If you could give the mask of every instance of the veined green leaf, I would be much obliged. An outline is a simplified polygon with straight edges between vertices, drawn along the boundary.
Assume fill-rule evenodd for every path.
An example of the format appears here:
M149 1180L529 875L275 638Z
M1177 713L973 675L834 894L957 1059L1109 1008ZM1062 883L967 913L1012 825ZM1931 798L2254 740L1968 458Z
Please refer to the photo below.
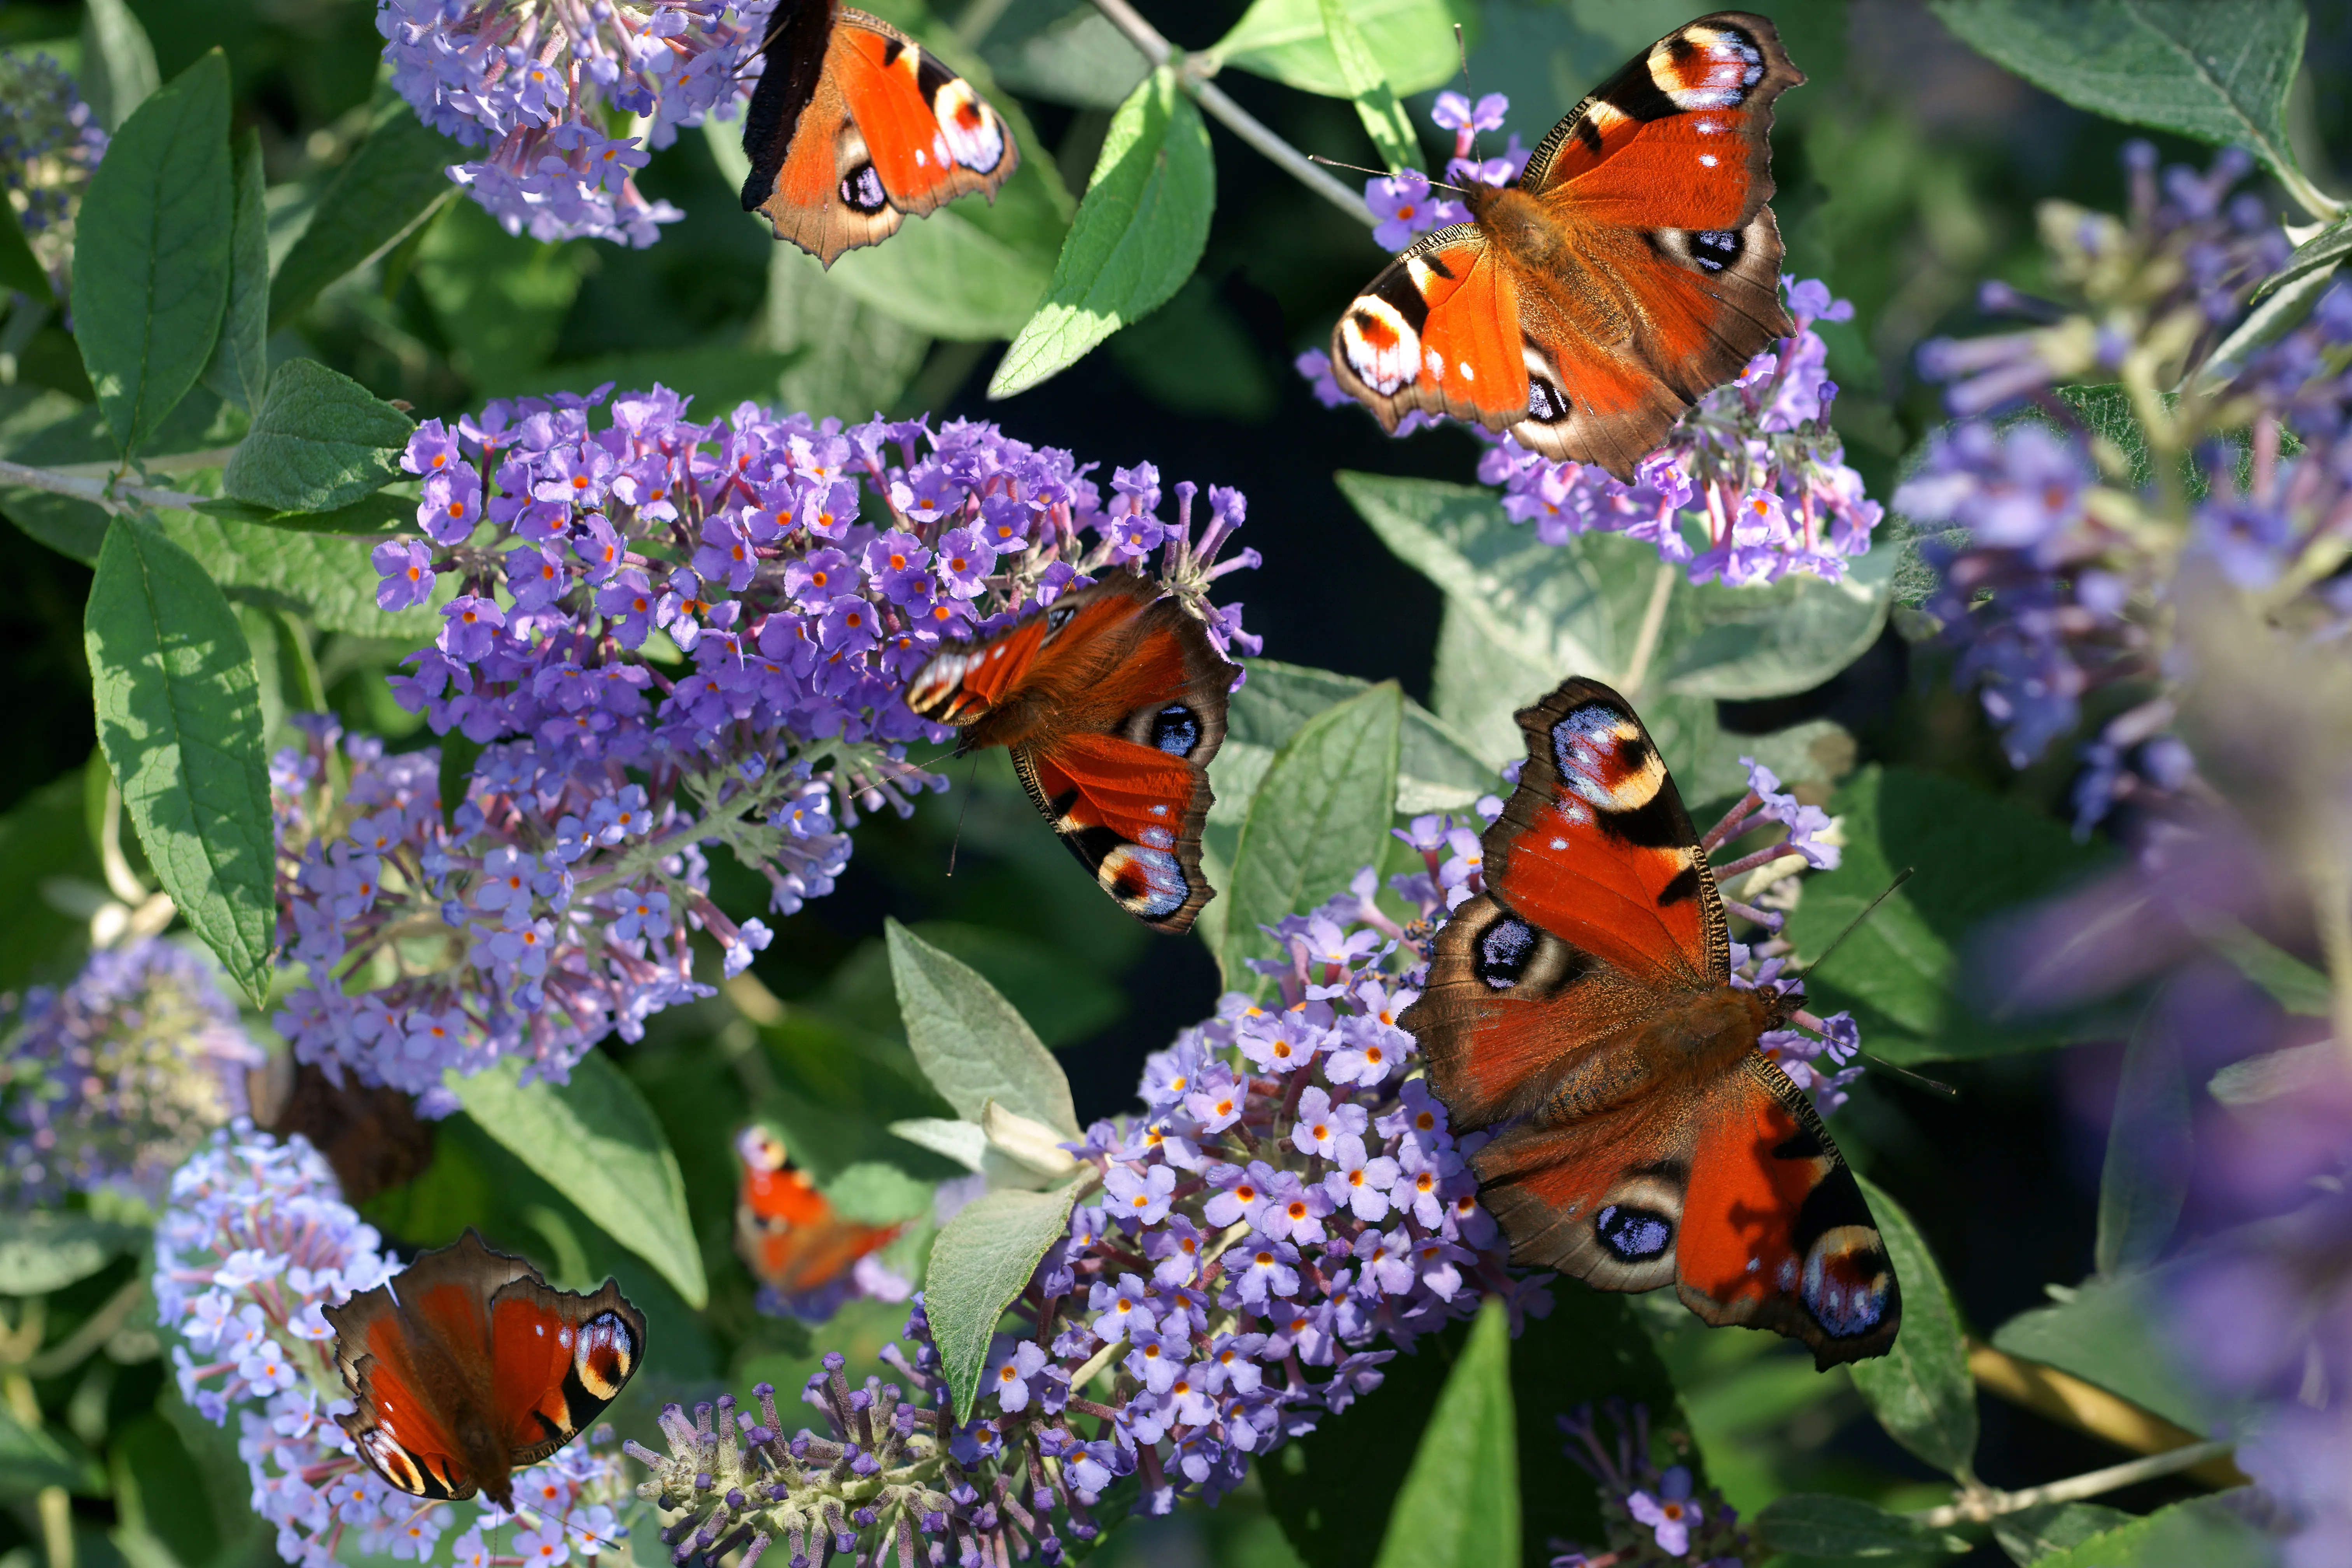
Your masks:
M966 1121L977 1122L990 1100L1076 1138L1079 1131L1066 1080L1060 1067L1016 1010L976 970L912 933L892 918L884 922L894 982L910 1047L932 1085Z
M1179 89L1173 71L1162 67L1130 96L1113 119L1090 183L1063 245L1045 300L1008 349L991 384L990 395L1001 399L1026 390L1070 365L1120 327L1149 313L1171 298L1194 269L1204 247L1215 198L1214 167L1206 130L1192 100Z
M2035 1568L2175 1568L2189 1563L2200 1568L2273 1568L2278 1560L2274 1543L2232 1508L2233 1497L2225 1494L2171 1504L2083 1541L2056 1554L2035 1560Z
M2018 1565L2036 1564L2104 1533L2133 1522L2135 1517L2122 1510L2096 1503L2057 1503L2039 1505L1996 1518L1991 1526L1996 1542Z
M1208 51L1222 67L1234 67L1273 79L1299 90L1342 98L1354 96L1323 26L1320 0L1255 0L1234 28ZM1409 94L1441 86L1458 73L1453 28L1461 24L1467 42L1475 42L1478 12L1467 0L1348 0L1348 14L1366 41L1373 61L1396 92Z
M189 554L146 522L117 517L105 538L85 613L85 643L94 686L100 742L154 871L191 927L219 957L233 981L258 1005L266 994L276 921L274 881L275 835L267 784L258 678L243 630L220 590Z
M153 47L141 22L124 0L86 0L79 39L82 57L79 76L80 88L97 122L110 132L117 132L162 84Z
M92 179L79 216L72 290L74 317L84 365L119 448L127 452L139 448L187 393L211 356L226 305L236 196L227 139L230 84L224 57L215 48L145 101L115 136Z
M386 253L460 193L446 176L446 167L466 158L465 150L423 123L404 100L384 89L373 108L368 133L320 194L310 222L280 262L269 293L268 322L273 331L292 320L331 284Z
M1486 1299L1426 1425L1421 1429L1413 1462L1394 1499L1374 1568L1517 1568L1520 1557L1520 1488L1507 1310L1498 1298Z
M524 1085L518 1062L509 1057L470 1078L452 1070L444 1079L478 1126L570 1200L613 1239L645 1259L698 1310L708 1303L707 1283L677 1163L657 1119L627 1077L601 1052L591 1051L572 1067L569 1082L558 1086L541 1078Z
M1345 0L1320 0L1320 10L1327 40L1360 120L1384 163L1392 173L1407 167L1419 167L1424 162L1411 121L1376 58L1367 39L1350 16Z
M2231 1422L2232 1408L2189 1377L2158 1331L2166 1269L2161 1268L2116 1279L2087 1279L2067 1300L2021 1312L1997 1329L1990 1338L1997 1348L2011 1354L2054 1367L2096 1385L2194 1433L2218 1432Z
M1861 1559L1958 1553L1969 1550L1970 1542L1950 1531L1929 1527L1858 1498L1821 1494L1790 1493L1775 1499L1755 1519L1756 1532L1770 1549L1808 1557Z
M1903 1313L1900 1331L1885 1356L1853 1363L1851 1369L1854 1384L1888 1434L1924 1460L1960 1480L1969 1479L1979 1434L1975 1384L1968 1366L1966 1343L1954 1302L1934 1258L1908 1215L1886 1193L1866 1180L1860 1180L1901 1287Z
M204 375L205 384L224 399L252 415L261 410L268 385L268 339L270 285L264 168L258 132L249 128L235 151L235 192L227 301L222 327Z
M149 1241L148 1232L139 1226L95 1218L87 1215L35 1210L0 1215L0 1296L18 1298L46 1296L95 1274L123 1254L143 1251Z
M1226 736L1210 769L1215 796L1211 819L1237 828L1247 817L1250 803L1278 750L1318 713L1370 689L1372 683L1355 677L1262 658L1250 659L1248 682L1230 700ZM1498 773L1472 744L1418 702L1404 699L1395 809L1400 815L1465 810L1481 795L1501 792L1503 782Z
M457 579L446 574L436 584L435 604L395 613L382 611L375 603L377 581L368 560L369 543L364 538L310 531L192 512L171 512L161 519L162 532L199 562L219 587L242 600L299 615L322 630L427 643L438 630L437 605L455 594Z
M1098 1177L1091 1169L1065 1186L1047 1192L1004 1190L988 1193L957 1212L933 1243L925 1279L925 1307L960 1421L973 1415L995 1329L1009 1305L1028 1285L1045 1252L1067 1233L1072 1207Z
M294 359L281 366L250 430L229 460L221 479L224 496L285 512L327 512L358 502L400 476L398 458L415 426L404 414L378 399L359 384L312 360Z

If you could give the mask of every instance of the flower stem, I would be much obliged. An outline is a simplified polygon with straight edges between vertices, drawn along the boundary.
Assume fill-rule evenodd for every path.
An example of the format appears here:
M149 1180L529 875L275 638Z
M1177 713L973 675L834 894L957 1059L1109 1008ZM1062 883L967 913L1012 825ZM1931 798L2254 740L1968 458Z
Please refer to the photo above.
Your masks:
M0 458L0 478L21 485L91 502L116 515L130 513L144 506L171 510L190 510L215 498L130 483L110 484L103 477L74 475Z
M2233 1440L2217 1440L2191 1445L2013 1493L1986 1488L1965 1494L1952 1504L1912 1513L1908 1517L1933 1529L1966 1522L1980 1522L2042 1504L2081 1500L2186 1469L2229 1453L2235 1446Z
M1680 567L1664 560L1658 563L1652 588L1621 683L1622 693L1630 700L1638 697L1659 643L1664 617Z
M1214 59L1203 58L1203 66L1182 62L1177 73L1178 85L1203 110L1244 141L1309 188L1370 227L1379 222L1360 196L1317 165L1207 79L1207 71L1214 69ZM1174 46L1138 13L1127 0L1092 0L1097 9L1156 68L1168 64L1177 52Z

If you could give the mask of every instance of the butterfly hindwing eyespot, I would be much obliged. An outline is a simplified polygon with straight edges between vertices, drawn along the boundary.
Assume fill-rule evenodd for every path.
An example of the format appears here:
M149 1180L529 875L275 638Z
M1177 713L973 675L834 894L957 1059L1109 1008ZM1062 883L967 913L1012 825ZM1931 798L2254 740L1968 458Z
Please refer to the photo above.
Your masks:
M869 216L879 212L889 205L888 196L872 163L864 161L846 172L841 178L839 192L842 202L857 212Z
M1593 1229L1602 1247L1621 1263L1650 1262L1665 1255L1673 1243L1675 1221L1670 1216L1658 1211L1632 1205L1612 1203L1594 1215Z

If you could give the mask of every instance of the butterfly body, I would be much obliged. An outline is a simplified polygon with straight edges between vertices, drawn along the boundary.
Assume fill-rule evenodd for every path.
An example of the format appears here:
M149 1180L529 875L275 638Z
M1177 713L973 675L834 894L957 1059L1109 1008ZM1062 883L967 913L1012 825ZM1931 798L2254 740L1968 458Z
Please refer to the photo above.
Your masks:
M759 1282L786 1297L800 1296L835 1283L854 1268L857 1260L890 1243L903 1227L868 1226L845 1219L803 1172L789 1167L784 1144L772 1133L755 1125L740 1133L735 1145L744 1171L737 1209L736 1240L739 1254Z
M645 1345L645 1319L610 1280L588 1295L553 1289L528 1261L491 1250L470 1227L457 1244L424 1254L390 1281L323 1313L337 1333L336 1360L357 1408L337 1417L364 1459L392 1486L413 1496L460 1500L482 1492L502 1506L512 1505L511 1470L539 1461L566 1445L606 1406L631 1377Z
M881 242L908 216L924 216L960 195L978 191L991 199L1018 164L1018 151L1002 119L961 77L897 28L868 14L825 0L784 0L772 17L762 72L745 119L744 146L752 164L742 192L743 208L767 216L778 237L797 244L828 267L845 250Z
M1200 838L1213 799L1206 771L1223 737L1234 668L1216 653L1199 620L1139 577L1118 572L1090 586L1066 593L1048 607L990 638L943 647L909 683L908 702L917 714L961 728L961 750L1006 746L1025 790L1065 843L1123 908L1162 931L1182 932L1213 893L1199 868Z
M1739 373L1757 351L1794 329L1778 296L1780 240L1769 206L1770 102L1802 79L1765 17L1726 11L1678 27L1578 105L1539 145L1514 185L1469 184L1462 194L1473 221L1433 231L1397 258L1340 316L1330 350L1335 377L1392 430L1412 409L1477 422L1550 458L1598 463L1625 481L1691 403Z
M1735 984L1722 901L1697 837L1652 739L1623 699L1599 682L1574 679L1517 716L1529 745L1517 789L1481 844L1486 891L1462 904L1435 935L1423 994L1400 1020L1426 1052L1433 1085L1459 1131L1495 1130L1473 1159L1484 1202L1511 1239L1515 1262L1559 1268L1604 1289L1643 1291L1669 1285L1706 1321L1763 1327L1806 1342L1821 1366L1885 1352L1900 1324L1900 1289L1861 1190L1805 1096L1757 1047L1789 1006L1779 991Z

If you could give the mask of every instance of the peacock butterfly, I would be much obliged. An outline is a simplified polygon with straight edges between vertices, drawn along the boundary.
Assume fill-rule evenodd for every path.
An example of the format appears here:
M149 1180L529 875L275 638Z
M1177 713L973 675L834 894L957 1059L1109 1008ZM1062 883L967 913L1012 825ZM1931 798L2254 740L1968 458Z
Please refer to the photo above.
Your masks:
M880 242L897 230L906 215L925 216L957 196L978 190L992 197L1018 163L1017 149L1003 121L964 79L887 22L830 0L782 0L762 48L763 68L746 116L743 146L752 164L742 191L743 209L769 216L777 237L792 241L829 267L843 251Z
M1625 482L1691 403L1739 373L1768 342L1795 331L1778 292L1782 247L1770 208L1769 136L1772 100L1805 78L1790 61L1769 19L1723 11L1677 27L1578 104L1538 146L1517 182L1501 187L1472 183L1464 193L1473 221L1432 231L1399 256L1344 312L1333 332L1334 376L1392 431L1410 409L1474 420L1552 458L1596 463Z
M480 1491L502 1507L512 1507L511 1472L562 1448L615 1397L635 1371L646 1343L646 1319L610 1279L588 1295L553 1289L529 1261L492 1250L470 1226L457 1243L424 1253L383 1284L322 1312L336 1333L336 1360L357 1409L336 1416L371 1468L403 1493L435 1499L466 1499Z
M772 1132L755 1124L737 1135L736 1148L743 1171L737 1205L735 1239L739 1255L760 1283L788 1298L817 1290L836 1281L863 1258L893 1241L903 1226L862 1225L844 1218L803 1173L789 1166L785 1145Z
M1399 1020L1427 1055L1432 1085L1459 1131L1500 1129L1472 1158L1484 1202L1511 1238L1515 1263L1559 1268L1605 1290L1641 1291L1674 1283L1684 1303L1709 1323L1759 1326L1805 1342L1820 1367L1885 1353L1900 1325L1900 1292L1885 1245L1858 1184L1808 1100L1757 1045L1787 1006L1778 991L1733 986L1727 921L1711 868L1653 739L1624 699L1600 682L1574 678L1517 717L1529 746L1513 796L1481 841L1485 892L1462 904L1435 935L1423 994Z
M1200 620L1142 578L1119 571L1087 587L1065 593L1045 608L982 641L947 645L916 675L906 699L916 714L964 729L960 752L1006 745L1024 788L1065 843L1124 909L1160 931L1184 932L1213 892L1200 870L1200 838L1213 799L1207 769L1225 734L1227 702L1237 671L1218 655Z

